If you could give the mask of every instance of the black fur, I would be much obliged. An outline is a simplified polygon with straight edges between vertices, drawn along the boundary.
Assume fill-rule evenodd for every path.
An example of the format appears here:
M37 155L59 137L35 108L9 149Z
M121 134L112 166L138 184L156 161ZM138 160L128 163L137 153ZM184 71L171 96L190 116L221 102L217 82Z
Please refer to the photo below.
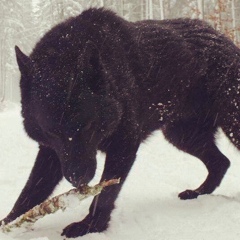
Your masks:
M220 183L229 165L229 160L216 148L214 134L220 126L236 147L240 148L239 118L240 88L240 51L231 41L204 22L199 20L183 19L156 21L127 22L110 11L102 9L89 9L78 16L56 26L41 39L29 57L25 55L16 47L17 59L21 73L22 109L25 128L30 137L40 143L39 153L29 179L11 213L5 218L5 222L9 222L48 197L63 176L75 186L89 182L95 174L96 164L96 153L98 149L106 152L106 162L102 180L121 177L121 184L109 188L93 200L89 213L84 220L66 227L62 233L68 237L76 237L91 232L100 232L107 228L114 202L132 166L140 143L156 129L162 129L166 139L178 148L200 159L206 166L209 172L208 177L202 185L195 190L187 190L179 195L181 199L195 198L199 195L212 193Z

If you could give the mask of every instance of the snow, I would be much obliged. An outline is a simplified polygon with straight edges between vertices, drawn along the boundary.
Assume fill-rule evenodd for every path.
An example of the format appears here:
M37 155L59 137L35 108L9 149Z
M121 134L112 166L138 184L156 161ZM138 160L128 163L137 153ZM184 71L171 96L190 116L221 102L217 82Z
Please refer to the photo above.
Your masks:
M140 148L137 159L116 203L116 209L113 211L109 229L102 233L96 233L77 238L83 240L164 240L224 240L228 239L235 240L240 238L240 156L238 152L220 131L218 135L218 145L223 153L231 159L231 167L228 171L221 185L213 194L200 197L194 200L181 201L177 198L178 193L186 189L194 189L203 182L207 173L205 168L200 161L176 149L165 141L160 131L156 131ZM0 157L0 219L4 217L11 209L14 203L27 179L37 153L37 144L28 138L23 129L19 106L8 104L4 110L0 109L0 144L1 148ZM59 212L45 217L34 224L33 229L20 229L7 234L0 233L0 240L59 240L65 238L60 236L63 228L74 221L79 221L87 214L89 205L92 199L82 201L79 206L71 207L64 212ZM97 182L103 167L104 154L98 153L99 164L96 178L93 182ZM54 194L60 194L72 187L64 180L58 187Z

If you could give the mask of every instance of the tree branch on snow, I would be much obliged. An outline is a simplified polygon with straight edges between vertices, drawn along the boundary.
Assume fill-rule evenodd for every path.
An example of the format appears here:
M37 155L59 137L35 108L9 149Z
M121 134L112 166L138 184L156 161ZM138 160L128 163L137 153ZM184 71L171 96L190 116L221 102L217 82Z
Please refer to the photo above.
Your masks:
M83 201L82 200L91 196L95 196L101 193L101 192L104 188L115 184L119 184L120 183L120 179L112 179L108 181L104 181L92 187L86 185L81 187L80 189L75 188L70 190L69 191L46 200L42 203L29 210L29 211L22 215L12 222L8 224L4 225L4 223L2 224L1 229L4 232L10 232L12 229L21 227L23 224L27 226L31 225L37 221L39 219L44 217L45 215L54 213L60 209L64 211L68 206L69 204L69 197L72 196L76 197L79 201Z

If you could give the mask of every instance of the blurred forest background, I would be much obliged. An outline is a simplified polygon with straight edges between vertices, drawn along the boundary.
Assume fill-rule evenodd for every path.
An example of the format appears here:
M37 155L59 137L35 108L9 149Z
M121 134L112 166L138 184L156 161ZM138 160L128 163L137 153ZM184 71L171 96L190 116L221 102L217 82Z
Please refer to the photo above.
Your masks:
M41 36L53 26L67 18L77 15L89 7L106 7L115 11L129 21L135 21L143 19L164 19L184 17L197 18L203 19L211 23L213 27L221 31L227 35L238 45L240 45L240 0L0 0L0 102L7 100L18 102L20 100L19 81L19 73L15 59L14 46L17 45L28 55Z

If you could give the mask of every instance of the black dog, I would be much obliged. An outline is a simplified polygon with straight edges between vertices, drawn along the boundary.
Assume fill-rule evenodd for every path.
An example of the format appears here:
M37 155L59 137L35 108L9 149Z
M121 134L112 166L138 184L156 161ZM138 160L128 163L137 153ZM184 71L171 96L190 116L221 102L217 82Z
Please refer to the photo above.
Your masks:
M102 9L89 9L78 16L60 24L48 32L39 42L29 57L25 55L16 47L17 59L21 73L22 112L25 128L29 136L39 143L39 151L36 161L26 185L10 213L4 220L7 223L11 221L48 197L63 176L75 186L88 183L94 177L96 166L96 150L106 151L106 161L102 179L121 178L121 184L109 188L94 199L88 215L80 222L71 224L63 230L63 236L76 237L91 232L101 232L107 228L114 202L132 166L140 143L156 129L162 129L166 139L178 148L200 159L206 166L209 173L204 183L195 190L187 190L179 195L181 199L195 198L199 195L212 193L220 183L230 163L228 159L219 151L215 144L216 129L220 126L235 145L240 148L239 118L240 90L240 51L231 41L204 22L199 20L184 19L156 21L127 22L110 11Z

